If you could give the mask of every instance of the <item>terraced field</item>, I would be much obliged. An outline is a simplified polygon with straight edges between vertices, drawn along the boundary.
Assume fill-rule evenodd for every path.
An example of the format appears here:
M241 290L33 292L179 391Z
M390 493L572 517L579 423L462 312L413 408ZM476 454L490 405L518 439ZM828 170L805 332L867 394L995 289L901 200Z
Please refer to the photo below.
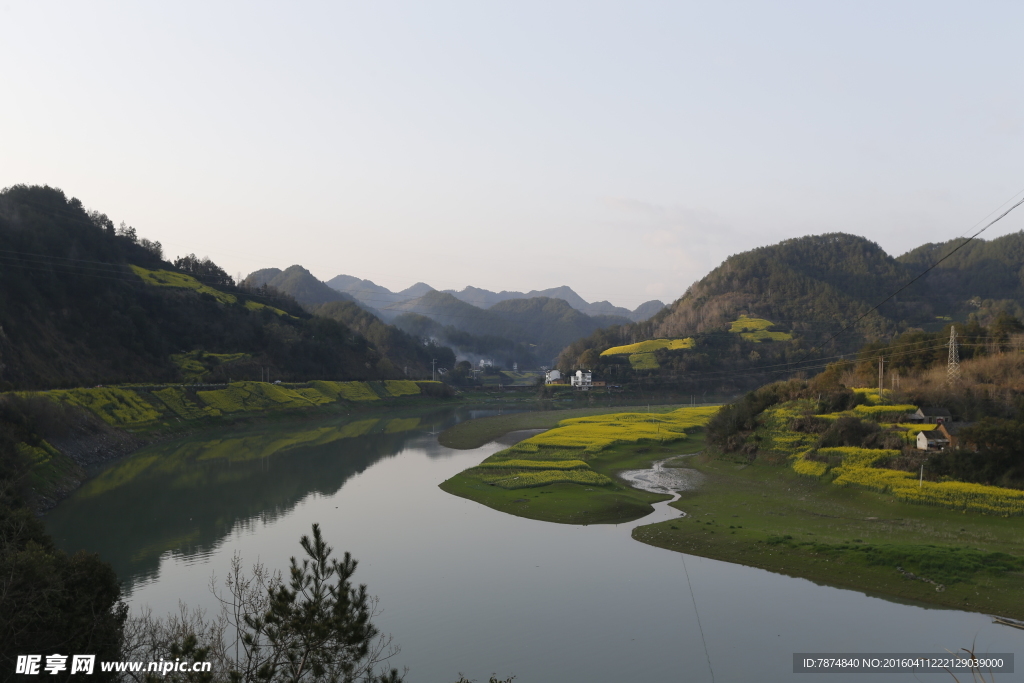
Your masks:
M698 449L703 440L695 435L718 408L679 408L661 413L618 413L571 418L560 421L556 427L499 452L441 484L442 490L515 515L563 523L617 523L642 516L651 510L650 504L666 497L633 489L614 478L616 471L641 467L672 452L683 453Z
M600 356L628 355L631 367L635 370L657 370L660 366L656 359L655 352L661 349L675 350L680 349L690 349L694 347L695 342L693 338L685 338L683 339L660 339L648 340L627 345L612 347L602 352Z
M731 323L729 331L740 335L743 339L754 342L771 341L787 341L793 338L792 333L777 331L769 331L776 324L764 319L742 316Z

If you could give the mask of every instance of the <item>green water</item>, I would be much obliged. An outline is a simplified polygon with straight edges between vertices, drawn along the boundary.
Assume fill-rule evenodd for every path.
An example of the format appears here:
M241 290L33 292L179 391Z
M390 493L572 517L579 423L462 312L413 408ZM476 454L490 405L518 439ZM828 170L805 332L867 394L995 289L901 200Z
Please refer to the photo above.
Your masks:
M339 418L328 422L291 423L223 430L150 446L104 470L46 516L47 526L62 547L72 551L82 548L101 554L128 586L156 575L162 555L168 551L189 556L208 554L238 523L269 522L285 514L310 494L331 495L347 480L380 460L398 454L409 440L458 420L453 409L434 409Z

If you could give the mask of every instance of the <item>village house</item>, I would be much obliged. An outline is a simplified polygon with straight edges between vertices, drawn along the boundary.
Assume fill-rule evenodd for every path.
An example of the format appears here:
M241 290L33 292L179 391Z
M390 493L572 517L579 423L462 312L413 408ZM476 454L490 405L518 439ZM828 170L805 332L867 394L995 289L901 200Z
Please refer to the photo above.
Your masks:
M952 417L949 411L943 408L933 407L924 407L919 409L914 413L904 416L905 421L909 423L923 423L936 424L951 421Z
M935 431L939 432L948 440L949 448L973 448L973 444L963 442L959 435L963 428L971 426L975 423L967 422L942 422Z
M932 430L919 432L916 443L918 449L926 451L937 451L949 448L970 448L974 445L963 442L959 435L962 429L973 424L969 422L940 422L936 428Z
M556 369L545 372L545 384L551 384L562 383L562 377L560 371Z
M574 375L570 376L572 386L580 390L588 390L593 386L592 375L591 371L578 370Z
M943 450L949 446L949 439L938 430L919 431L916 442L916 445L919 450L926 451L938 451Z

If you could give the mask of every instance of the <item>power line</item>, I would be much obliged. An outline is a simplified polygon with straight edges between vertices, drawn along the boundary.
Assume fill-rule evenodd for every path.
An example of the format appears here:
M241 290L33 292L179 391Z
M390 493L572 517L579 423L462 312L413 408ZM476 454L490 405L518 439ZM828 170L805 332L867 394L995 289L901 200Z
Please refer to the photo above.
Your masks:
M866 317L923 277L941 263L949 258L1015 209L1024 203L1024 197L1015 203L940 259L868 310L851 323L825 341L809 350L805 355L806 356L823 347L841 335L849 330Z

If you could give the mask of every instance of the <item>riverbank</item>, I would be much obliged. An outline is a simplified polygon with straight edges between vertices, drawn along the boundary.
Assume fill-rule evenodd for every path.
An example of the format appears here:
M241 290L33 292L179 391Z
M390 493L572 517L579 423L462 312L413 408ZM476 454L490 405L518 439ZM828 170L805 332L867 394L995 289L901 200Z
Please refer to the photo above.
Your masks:
M300 421L454 402L454 393L440 382L389 380L376 382L335 382L317 381L300 384L276 384L256 382L238 382L221 385L129 385L0 394L0 427L14 435L15 469L23 472L22 489L34 512L47 511L82 485L96 467L129 456L142 447L174 439L241 425L253 426L269 422Z
M698 489L682 492L679 500L671 504L687 516L635 528L632 535L635 540L670 550L765 569L827 585L895 598L1024 619L1024 518L991 516L899 502L882 493L838 486L796 474L791 468L757 461L750 463L719 459L707 452L677 464L697 471L704 477Z
M471 421L482 423L473 430L464 427L457 436L468 443L490 440L497 434L551 423L553 416L557 427L501 451L442 483L442 490L509 514L544 521L569 524L616 524L640 519L651 512L653 503L668 500L670 495L644 491L631 487L617 476L620 471L647 468L654 462L670 456L696 452L703 448L703 436L699 428L717 408L683 408L672 411L623 413L620 407L585 416L525 414Z
M479 418L460 423L444 431L439 437L439 443L446 447L461 450L475 449L513 431L529 429L550 429L556 427L560 421L570 418L621 413L625 405L555 409L539 411L524 412ZM663 413L681 406L675 405L662 405L648 406L641 407L631 406L635 410L642 410Z

